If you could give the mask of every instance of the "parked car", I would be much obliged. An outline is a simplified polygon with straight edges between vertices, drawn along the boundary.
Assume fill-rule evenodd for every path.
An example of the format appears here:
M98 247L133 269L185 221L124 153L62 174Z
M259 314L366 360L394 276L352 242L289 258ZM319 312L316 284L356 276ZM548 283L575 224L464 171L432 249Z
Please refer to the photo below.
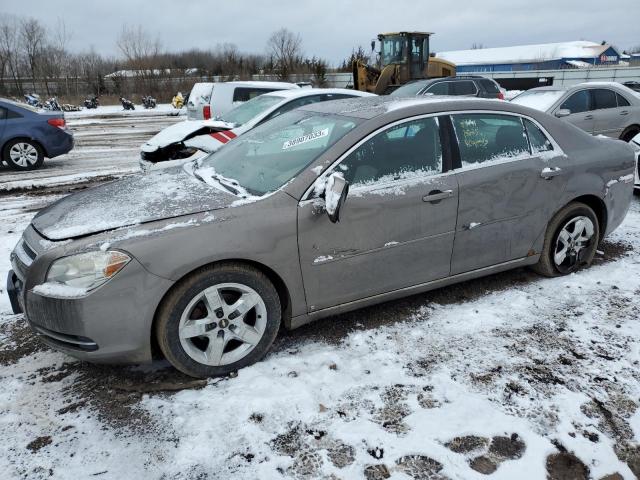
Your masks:
M281 326L293 329L316 319L517 267L530 266L545 276L568 275L591 263L600 241L623 221L631 200L634 160L633 148L622 142L594 137L548 114L502 101L467 99L401 99L374 97L311 104L286 113L253 129L213 155L178 167L125 178L67 196L37 214L12 253L7 289L15 312L24 311L30 326L48 345L82 359L104 362L147 361L155 344L176 368L195 377L222 375L260 360L268 350Z
M63 111L49 111L39 110L25 104L21 104L5 99L0 99L0 151L2 155L2 160L11 168L15 170L33 170L42 167L45 157L53 158L68 152L74 147L73 134L67 130Z
M257 96L270 92L280 90L297 89L301 87L293 83L258 81L233 81L216 83L208 82L196 83L190 93L187 103L187 120L207 120L226 113L233 108Z
M467 96L472 97L504 99L504 94L498 84L492 79L479 76L466 75L468 76L448 77L413 81L406 84L393 91L390 95L397 97L407 97L425 95Z
M216 151L231 140L243 134L256 126L295 108L312 103L355 97L373 96L373 94L349 89L321 89L300 88L296 89L276 91L261 95L248 101L213 120L180 122L165 128L141 147L141 168L146 171L154 164L161 162L189 157L199 150L209 153Z
M640 133L634 137L630 143L636 150L636 168L635 170L634 193L640 194Z
M627 82L623 82L623 85L637 92L640 92L640 82L638 81L625 81Z
M640 132L640 94L618 83L612 82L590 82L567 87L540 87L526 91L512 99L511 102L543 111L564 119L591 134L608 136L628 142Z

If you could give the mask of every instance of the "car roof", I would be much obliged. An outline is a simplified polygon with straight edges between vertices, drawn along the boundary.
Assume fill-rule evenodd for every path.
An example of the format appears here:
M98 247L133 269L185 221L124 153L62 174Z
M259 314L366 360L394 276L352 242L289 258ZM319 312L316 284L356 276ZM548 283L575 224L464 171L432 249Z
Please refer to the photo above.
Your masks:
M288 99L297 98L320 94L343 94L360 97L364 97L377 96L374 94L351 89L337 88L300 88L302 89L282 90L270 92L263 94L263 96L275 96Z
M340 115L365 119L371 119L393 111L408 110L413 109L415 114L426 114L452 110L498 110L517 113L531 112L531 109L523 109L523 107L499 100L485 99L473 97L448 96L426 97L405 97L378 96L374 97L345 99L328 102L320 102L301 107L301 110L319 113Z
M247 86L269 88L294 89L299 89L300 87L294 83L287 82L265 81L231 81L227 82L216 82L221 83L232 84L238 86Z

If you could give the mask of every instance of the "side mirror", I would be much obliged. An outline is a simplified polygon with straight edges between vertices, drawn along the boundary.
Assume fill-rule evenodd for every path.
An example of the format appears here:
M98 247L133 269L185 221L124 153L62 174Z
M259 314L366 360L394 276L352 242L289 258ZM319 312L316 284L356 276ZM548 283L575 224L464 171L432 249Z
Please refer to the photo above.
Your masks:
M333 172L327 179L325 190L325 207L329 220L333 223L338 222L340 217L340 211L346 200L348 194L349 184L344 178L342 174L338 172Z
M571 115L571 110L567 109L559 109L559 110L555 112L555 116L559 118L565 117Z

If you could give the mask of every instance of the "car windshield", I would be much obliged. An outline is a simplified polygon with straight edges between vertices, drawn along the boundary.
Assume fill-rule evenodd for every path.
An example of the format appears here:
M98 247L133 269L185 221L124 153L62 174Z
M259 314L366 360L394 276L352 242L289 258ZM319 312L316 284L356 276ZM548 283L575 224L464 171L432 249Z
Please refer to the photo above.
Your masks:
M273 95L260 95L231 110L217 119L240 126L244 124L270 108L284 100L284 97Z
M566 93L562 90L530 90L522 93L511 100L512 104L513 103L543 111L547 111L550 107Z
M424 88L426 84L425 82L412 82L398 88L389 94L390 96L399 97L407 97L416 96L420 90Z
M344 116L332 115L303 111L291 111L259 126L230 143L222 149L198 161L198 165L194 170L194 175L209 183L217 183L238 194L246 193L260 196L276 190L296 176L332 145L354 128L361 120Z

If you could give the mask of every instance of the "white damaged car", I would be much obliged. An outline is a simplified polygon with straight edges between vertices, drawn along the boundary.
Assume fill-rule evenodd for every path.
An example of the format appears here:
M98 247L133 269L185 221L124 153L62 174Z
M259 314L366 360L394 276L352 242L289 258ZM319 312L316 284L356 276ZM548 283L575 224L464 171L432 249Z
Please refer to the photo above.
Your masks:
M305 105L327 101L358 97L375 96L370 93L347 89L331 88L318 88L316 89L305 89L283 90L264 94L256 97L220 116L210 120L180 122L164 129L145 143L141 148L141 168L146 171L157 163L189 158L202 152L213 153L230 141L261 124L284 113Z

